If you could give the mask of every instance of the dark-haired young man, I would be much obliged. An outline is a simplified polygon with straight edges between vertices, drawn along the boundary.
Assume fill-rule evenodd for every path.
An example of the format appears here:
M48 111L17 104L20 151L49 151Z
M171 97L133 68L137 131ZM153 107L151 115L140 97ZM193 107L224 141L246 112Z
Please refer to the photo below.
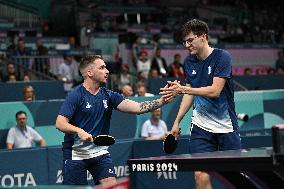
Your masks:
M182 86L178 81L168 83L172 87L162 88L160 93L166 98L172 98L180 94L184 95L179 110L171 131L176 137L179 132L179 125L186 112L187 112L193 104L193 114L191 124L190 142L189 144L191 153L197 153L230 150L236 150L241 149L241 143L238 128L237 117L235 111L234 96L232 74L231 56L227 51L210 47L208 43L208 27L206 23L200 20L194 19L187 21L183 26L183 44L190 53L184 62L184 69L188 86ZM205 172L201 171L195 171L195 180L197 189L212 189L209 175Z
M79 69L84 79L84 83L76 87L68 94L59 112L56 122L56 128L65 133L63 145L63 157L64 161L63 170L63 184L70 185L87 185L87 170L90 172L95 183L98 181L103 185L107 185L116 183L116 177L112 160L106 146L96 146L93 142L92 136L109 134L110 121L113 108L123 112L138 114L152 111L160 107L166 103L163 97L156 100L143 102L139 103L125 98L120 94L100 86L107 82L109 72L103 59L100 56L92 55L91 56L87 56L80 61Z

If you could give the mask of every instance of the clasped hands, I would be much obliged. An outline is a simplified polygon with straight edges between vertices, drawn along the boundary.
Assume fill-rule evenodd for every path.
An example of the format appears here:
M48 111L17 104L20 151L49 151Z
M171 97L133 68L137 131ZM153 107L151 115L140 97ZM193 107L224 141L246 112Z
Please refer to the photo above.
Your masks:
M165 87L161 88L160 89L160 93L158 94L162 95L162 97L166 103L171 102L174 98L180 94L182 94L184 92L184 88L183 87L180 83L180 81L174 80L176 81L171 82L173 81L167 81L167 85Z

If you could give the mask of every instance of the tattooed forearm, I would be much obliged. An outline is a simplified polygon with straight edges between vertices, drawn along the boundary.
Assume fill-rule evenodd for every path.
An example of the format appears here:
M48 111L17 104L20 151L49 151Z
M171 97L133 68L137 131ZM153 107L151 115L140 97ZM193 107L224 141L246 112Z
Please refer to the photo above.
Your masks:
M159 103L158 100L152 100L154 101L149 101L141 102L140 105L140 112L143 113L152 111L158 108L159 107Z

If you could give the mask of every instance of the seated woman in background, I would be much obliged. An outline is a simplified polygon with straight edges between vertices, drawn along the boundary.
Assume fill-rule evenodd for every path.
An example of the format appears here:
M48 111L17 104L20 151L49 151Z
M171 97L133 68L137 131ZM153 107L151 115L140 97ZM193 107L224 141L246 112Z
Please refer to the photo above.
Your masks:
M26 101L31 101L35 100L35 96L33 87L30 85L26 86L25 86L23 90L23 100Z

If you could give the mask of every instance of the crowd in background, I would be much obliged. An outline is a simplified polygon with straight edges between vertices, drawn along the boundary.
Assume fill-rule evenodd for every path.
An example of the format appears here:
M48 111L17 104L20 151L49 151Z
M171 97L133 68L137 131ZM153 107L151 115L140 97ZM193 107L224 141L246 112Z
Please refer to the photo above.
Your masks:
M122 64L120 54L116 54L114 58L116 64L118 65L114 83L116 90L123 92L125 87L132 87L132 95L139 94L138 89L142 82L146 86L147 91L147 81L150 77L155 79L169 77L177 77L183 80L185 79L181 57L179 53L175 54L173 58L174 62L168 62L161 54L162 47L159 34L168 33L172 34L173 39L173 43L180 43L178 36L179 25L186 19L194 17L208 20L205 15L199 15L197 9L205 6L216 7L220 5L231 10L240 10L234 12L231 19L216 20L216 22L208 22L213 31L212 37L217 36L217 44L228 43L259 43L280 44L284 42L283 26L277 22L284 16L281 13L283 7L279 6L275 3L272 3L268 10L265 6L265 2L261 1L256 4L249 1L240 0L236 1L202 1L194 6L188 7L171 8L162 6L157 2L121 0L122 1L99 1L77 0L76 3L79 8L83 10L98 10L81 23L81 27L75 36L69 36L69 49L83 48L89 48L89 33L98 32L128 32L130 28L137 24L137 20L133 21L130 16L127 21L120 16L104 16L100 7L109 5L114 3L119 6L137 7L141 5L156 9L145 15L141 14L140 26L142 26L142 33L150 33L152 37L146 42L152 44L153 48L149 51L144 48L145 42L145 38L138 34L134 35L130 41L129 46L131 50L132 62L126 64ZM8 47L5 56L0 54L0 82L30 81L39 79L39 76L45 76L45 79L56 79L64 82L64 87L66 92L70 91L72 87L80 83L82 79L78 70L78 62L80 58L74 56L71 52L67 50L62 53L62 62L58 67L58 74L55 75L50 72L50 63L47 57L49 49L44 44L40 37L36 42L36 50L32 51L25 47L25 38L18 35L11 36L11 43ZM282 75L284 72L284 51L280 49L275 64L261 72L253 72L249 66L244 69L243 75L267 75L273 74ZM56 27L49 21L45 21L41 31L42 37L53 35ZM134 65L134 72L130 69L130 65ZM28 58L31 56L36 56L42 58ZM156 28L160 29L158 33L153 30Z

